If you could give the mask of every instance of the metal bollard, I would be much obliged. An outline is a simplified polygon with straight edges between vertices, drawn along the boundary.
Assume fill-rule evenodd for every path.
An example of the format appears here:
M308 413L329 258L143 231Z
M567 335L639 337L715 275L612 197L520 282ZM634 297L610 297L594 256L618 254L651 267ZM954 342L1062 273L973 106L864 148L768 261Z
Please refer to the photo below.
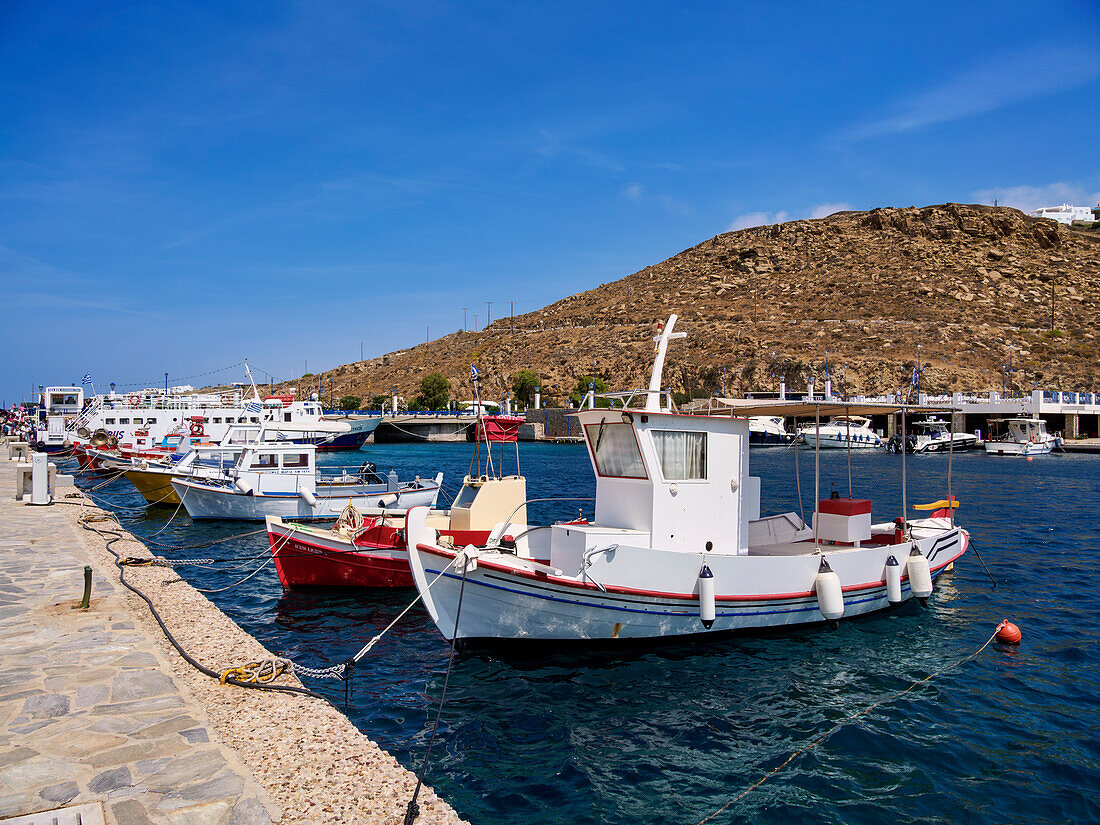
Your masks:
M84 585L83 596L77 609L88 609L90 604L92 568L89 566L84 566Z

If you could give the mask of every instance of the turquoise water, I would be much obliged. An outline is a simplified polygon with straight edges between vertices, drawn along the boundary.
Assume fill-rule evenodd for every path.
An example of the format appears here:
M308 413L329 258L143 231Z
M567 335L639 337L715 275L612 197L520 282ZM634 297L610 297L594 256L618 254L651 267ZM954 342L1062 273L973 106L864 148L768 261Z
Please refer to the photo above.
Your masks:
M456 662L427 781L473 823L699 823L839 720L978 650L1002 617L1020 624L1025 638L1017 650L993 644L975 659L848 724L711 821L720 823L1021 822L1100 821L1095 789L1100 787L1100 594L1100 530L1093 519L1100 500L1100 457L1051 455L1029 462L974 453L954 456L953 493L963 502L959 515L998 582L994 588L972 553L940 580L928 605L791 634L735 638L718 643L617 654L463 655ZM271 650L313 667L344 661L390 621L412 599L412 591L283 594L271 565L238 588L210 598ZM362 661L348 713L357 726L413 769L420 767L450 650L419 607ZM594 485L583 446L521 445L530 497L592 496ZM443 470L452 489L470 465L469 445L370 445L358 454L328 454L326 463L357 463L364 456L405 476ZM853 454L854 494L872 499L875 520L889 520L900 512L899 455ZM233 556L242 566L231 570L179 569L196 587L219 588L242 577L264 558L267 537L259 535L173 556ZM753 450L753 472L763 478L765 512L799 509L791 450ZM945 495L947 456L908 456L910 504ZM256 529L247 523L194 524L182 513L156 538L180 546ZM822 452L822 495L848 489L845 453ZM119 511L121 520L141 536L162 529L173 511ZM140 507L141 498L121 479L96 493L117 506ZM571 518L590 502L535 505L534 517ZM800 470L807 512L813 501L813 454L802 452ZM309 686L342 698L338 684L317 681Z

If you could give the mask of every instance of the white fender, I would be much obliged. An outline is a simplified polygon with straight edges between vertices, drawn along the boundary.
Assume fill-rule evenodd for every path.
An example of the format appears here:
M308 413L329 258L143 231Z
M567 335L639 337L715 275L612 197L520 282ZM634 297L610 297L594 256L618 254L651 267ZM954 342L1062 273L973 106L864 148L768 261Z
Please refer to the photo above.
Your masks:
M376 506L380 508L384 508L395 504L399 498L399 494L395 493L391 493L379 497L376 501Z
M242 478L237 478L234 483L234 486L246 495L252 493L252 488L248 481Z
M312 507L316 506L317 502L317 498L310 490L303 488L298 491L300 496L306 503Z
M438 627L439 615L431 594L420 554L416 548L418 544L434 544L436 540L435 531L427 527L426 520L430 508L418 506L407 510L406 517L405 536L410 569L412 573L415 585L432 620Z
M902 593L902 568L895 557L891 554L886 561L885 576L888 601L892 604L898 604L903 600Z
M700 619L705 629L710 629L716 618L715 589L715 578L709 566L704 562L698 576L699 608Z
M827 620L834 621L844 616L845 608L842 587L839 577L831 568L826 559L822 558L817 576L815 580L815 588L821 613Z
M907 560L906 566L912 595L920 599L925 599L933 593L933 587L928 560L920 551L918 547L914 545Z

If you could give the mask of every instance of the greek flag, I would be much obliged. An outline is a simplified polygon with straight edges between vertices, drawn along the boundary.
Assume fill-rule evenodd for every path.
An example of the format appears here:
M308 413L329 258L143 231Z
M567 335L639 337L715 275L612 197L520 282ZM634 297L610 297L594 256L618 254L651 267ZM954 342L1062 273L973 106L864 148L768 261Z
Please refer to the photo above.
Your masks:
M476 380L479 376L479 372L475 365L471 365L471 378Z
M262 406L259 402L251 401L247 403L246 402L245 407L246 411L258 414L262 412Z
M82 379L82 385L91 384L91 377L89 373L85 373Z

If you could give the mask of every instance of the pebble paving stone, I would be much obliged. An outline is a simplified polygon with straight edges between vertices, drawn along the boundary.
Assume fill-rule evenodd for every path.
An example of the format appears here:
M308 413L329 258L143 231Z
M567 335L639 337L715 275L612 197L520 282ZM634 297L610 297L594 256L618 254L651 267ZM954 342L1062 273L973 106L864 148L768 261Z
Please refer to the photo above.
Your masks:
M222 685L187 665L167 642L144 602L122 587L102 536L79 527L79 517L101 512L80 496L43 508L14 500L14 465L0 449L0 819L76 804L102 802L112 825L266 825L276 823L401 823L416 779L331 705L306 696L263 692ZM165 567L128 568L127 579L151 596L175 636L195 658L214 669L272 655L201 595ZM420 791L418 825L459 825L464 821L427 786ZM113 547L125 556L150 556L148 549L129 535ZM94 568L90 609L75 609L82 593L84 565ZM277 683L301 686L293 675L283 675Z

